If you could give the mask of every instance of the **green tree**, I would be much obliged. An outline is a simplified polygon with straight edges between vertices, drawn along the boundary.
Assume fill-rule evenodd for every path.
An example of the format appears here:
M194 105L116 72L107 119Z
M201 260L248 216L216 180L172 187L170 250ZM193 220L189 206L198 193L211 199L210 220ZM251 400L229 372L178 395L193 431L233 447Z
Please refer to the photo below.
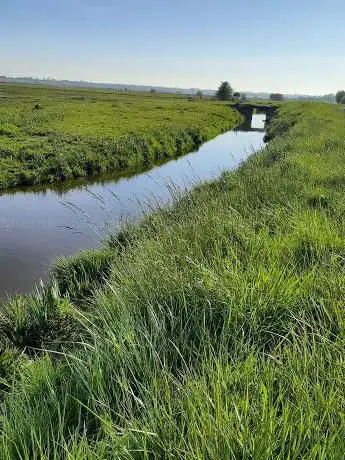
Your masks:
M345 105L345 97L344 95L340 101L340 105L341 104Z
M217 91L216 95L217 99L225 101L231 100L233 95L233 91L228 81L225 81L221 83Z
M336 93L336 102L339 104L343 102L341 102L342 100L345 96L345 91L343 90L341 90Z
M150 93L156 93L156 89L155 88L151 88Z
M233 95L233 97L239 99L241 97L241 93L239 92L234 92Z
M275 101L282 101L284 100L284 96L282 94L278 93L272 93L270 96L270 100Z
M200 100L202 98L203 94L201 90L198 90L196 94L196 95Z

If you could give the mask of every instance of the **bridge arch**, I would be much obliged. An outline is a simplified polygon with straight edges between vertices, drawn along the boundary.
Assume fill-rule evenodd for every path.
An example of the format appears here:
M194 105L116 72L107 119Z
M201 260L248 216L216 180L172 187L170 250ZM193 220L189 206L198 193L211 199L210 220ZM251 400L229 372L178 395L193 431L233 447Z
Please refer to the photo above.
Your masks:
M271 105L268 105L256 103L244 102L246 103L238 103L232 106L232 107L243 115L247 124L251 124L254 111L256 110L262 113L262 112L266 114L266 123L277 113L277 108Z

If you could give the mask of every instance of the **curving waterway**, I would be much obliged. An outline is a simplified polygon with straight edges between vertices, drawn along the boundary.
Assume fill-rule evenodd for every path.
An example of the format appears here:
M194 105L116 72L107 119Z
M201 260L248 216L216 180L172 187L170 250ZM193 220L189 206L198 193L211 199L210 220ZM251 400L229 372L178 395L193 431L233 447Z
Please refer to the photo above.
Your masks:
M200 181L216 178L225 169L234 169L253 152L263 147L265 115L254 113L251 127L243 126L223 134L204 144L196 151L153 168L146 172L134 173L129 177L109 176L67 183L52 187L33 187L13 190L3 193L0 197L0 297L17 292L29 292L38 281L46 278L48 269L55 257L70 255L81 249L97 247L110 228L118 225L126 219L137 219L157 204L169 203L171 185L187 190Z

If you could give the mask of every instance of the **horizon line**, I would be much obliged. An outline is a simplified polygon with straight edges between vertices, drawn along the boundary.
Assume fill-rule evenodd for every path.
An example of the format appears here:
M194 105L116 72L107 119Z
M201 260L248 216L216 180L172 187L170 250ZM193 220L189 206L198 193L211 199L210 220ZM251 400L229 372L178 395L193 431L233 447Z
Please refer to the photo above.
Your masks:
M19 80L29 79L42 81L46 81L76 83L81 83L97 85L109 85L130 86L143 87L156 88L171 89L188 91L189 90L212 91L216 92L218 89L208 88L192 87L186 88L174 86L157 85L153 85L136 83L124 83L106 82L85 80L69 79L61 79L54 77L50 77L22 76L18 75L14 76L4 75L0 75L0 80L1 78L12 79L21 79ZM318 97L325 96L336 96L333 92L321 94L308 94L289 92L282 92L283 95L298 96ZM238 91L245 94L249 93L264 94L268 94L277 93L276 91L260 90L250 90L246 91Z

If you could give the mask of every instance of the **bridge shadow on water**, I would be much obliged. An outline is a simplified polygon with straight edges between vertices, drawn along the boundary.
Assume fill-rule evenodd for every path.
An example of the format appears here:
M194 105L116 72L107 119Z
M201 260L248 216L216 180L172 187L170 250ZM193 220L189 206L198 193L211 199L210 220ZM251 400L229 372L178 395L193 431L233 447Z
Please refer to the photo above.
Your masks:
M256 132L260 132L264 133L266 130L266 125L277 112L277 108L271 105L259 104L247 102L243 103L238 103L233 106L234 109L241 113L244 119L243 123L235 129L235 131ZM263 127L259 127L253 126L253 113L263 113L266 115L265 124ZM265 138L265 142L269 139Z
M260 128L256 127L252 125L252 118L246 118L244 122L233 129L234 131L249 132L259 132L264 133L266 129L265 130L265 126Z

